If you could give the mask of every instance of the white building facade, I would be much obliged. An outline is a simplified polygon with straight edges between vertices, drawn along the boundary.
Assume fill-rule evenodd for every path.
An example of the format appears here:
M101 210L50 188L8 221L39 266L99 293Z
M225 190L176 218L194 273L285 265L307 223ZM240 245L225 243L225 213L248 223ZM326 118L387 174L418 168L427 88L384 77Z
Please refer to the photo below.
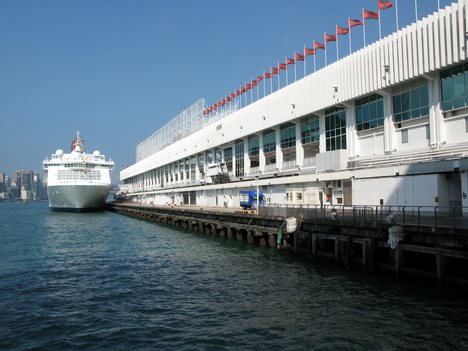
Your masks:
M167 204L208 206L239 207L239 191L260 188L269 204L336 205L455 206L468 206L468 100L467 9L465 0L461 0L393 34L240 109L236 109L121 171L120 176L125 185L126 196L135 201L160 205ZM229 171L229 181L221 184L206 184L206 167L215 162L225 162Z

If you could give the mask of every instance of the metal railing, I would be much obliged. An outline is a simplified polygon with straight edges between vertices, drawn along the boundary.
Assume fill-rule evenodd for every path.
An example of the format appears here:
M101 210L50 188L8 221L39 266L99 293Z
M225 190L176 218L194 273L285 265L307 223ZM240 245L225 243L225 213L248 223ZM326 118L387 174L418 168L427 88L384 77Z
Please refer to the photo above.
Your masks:
M337 205L298 205L276 204L270 204L266 206L260 206L259 211L259 215L289 217L302 215L305 218L309 218L318 221L328 220L342 222L351 222L355 224L362 223L391 223L403 225L407 225L454 228L468 228L468 207L458 206L386 206L364 205L349 206Z
M283 161L282 165L282 169L286 170L288 169L292 169L296 167L296 160L290 160L288 161Z

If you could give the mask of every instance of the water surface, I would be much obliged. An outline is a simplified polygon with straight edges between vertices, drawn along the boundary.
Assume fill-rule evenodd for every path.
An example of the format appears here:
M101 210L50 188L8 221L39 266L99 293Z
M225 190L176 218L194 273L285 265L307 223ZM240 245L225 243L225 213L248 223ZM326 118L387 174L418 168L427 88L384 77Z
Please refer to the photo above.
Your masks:
M261 248L244 243L164 226L106 212L85 214L50 212L46 203L15 204L0 204L0 349L13 350L245 350L468 350L468 302L462 295L436 294L431 286L395 283L392 279L382 279L321 262L314 264L271 249Z

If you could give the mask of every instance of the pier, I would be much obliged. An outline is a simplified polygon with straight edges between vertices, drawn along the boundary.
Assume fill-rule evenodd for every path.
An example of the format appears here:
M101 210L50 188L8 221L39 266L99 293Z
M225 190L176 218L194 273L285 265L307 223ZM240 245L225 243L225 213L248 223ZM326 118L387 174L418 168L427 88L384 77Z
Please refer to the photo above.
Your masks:
M205 234L245 241L252 244L274 248L280 250L290 250L296 255L302 255L312 260L331 260L347 268L360 269L371 274L380 273L393 275L397 279L408 277L416 277L434 282L439 289L447 285L468 287L468 219L460 215L460 209L450 208L445 209L420 207L355 206L351 207L339 206L296 206L260 207L258 215L255 211L244 211L221 208L206 208L190 206L180 207L143 205L132 203L108 203L107 210L121 214L199 232ZM294 218L297 222L295 230L289 233L286 229L287 218Z

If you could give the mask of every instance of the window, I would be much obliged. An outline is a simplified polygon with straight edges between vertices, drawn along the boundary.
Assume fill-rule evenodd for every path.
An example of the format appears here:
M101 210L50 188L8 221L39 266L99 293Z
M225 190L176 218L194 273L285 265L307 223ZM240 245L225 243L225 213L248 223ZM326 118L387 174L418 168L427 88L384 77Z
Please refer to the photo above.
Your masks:
M383 97L377 94L372 95L361 99L356 100L355 111L356 109L356 126L358 131L374 128L384 125L383 98Z
M394 122L399 122L420 117L429 115L429 103L428 86L426 85L421 87L393 96L393 104Z
M442 110L446 111L463 107L468 106L468 64L464 64L441 72L442 102Z
M465 130L468 134L468 117L465 117Z
M428 123L426 126L426 139L429 140L430 140L430 126Z
M326 151L329 151L341 149L346 149L346 116L344 108L338 108L333 108L325 110L325 127L326 147Z
M232 148L227 148L223 150L224 156L224 160L227 164L227 162L231 162L232 160Z
M296 143L296 125L290 122L282 125L281 124L280 131L281 149L285 149L293 147L295 147Z
M237 140L235 143L235 173L236 177L243 177L244 175L244 141L242 140Z
M264 153L274 152L276 149L276 134L275 130L270 129L263 132L263 149Z
M405 144L403 143L408 143L408 129L403 129L401 130L402 134L402 143Z
M301 142L302 144L306 144L319 141L320 136L319 125L319 121L320 120L317 119L310 121L301 124Z
M193 182L196 178L196 166L197 160L195 156L193 156L190 161L190 178Z
M214 153L215 155L215 162L218 162L222 160L222 156L221 149L217 148L216 148Z
M257 156L258 156L259 152L259 137L255 135L256 136L253 136L249 137L248 144L249 151L248 152L250 157Z

